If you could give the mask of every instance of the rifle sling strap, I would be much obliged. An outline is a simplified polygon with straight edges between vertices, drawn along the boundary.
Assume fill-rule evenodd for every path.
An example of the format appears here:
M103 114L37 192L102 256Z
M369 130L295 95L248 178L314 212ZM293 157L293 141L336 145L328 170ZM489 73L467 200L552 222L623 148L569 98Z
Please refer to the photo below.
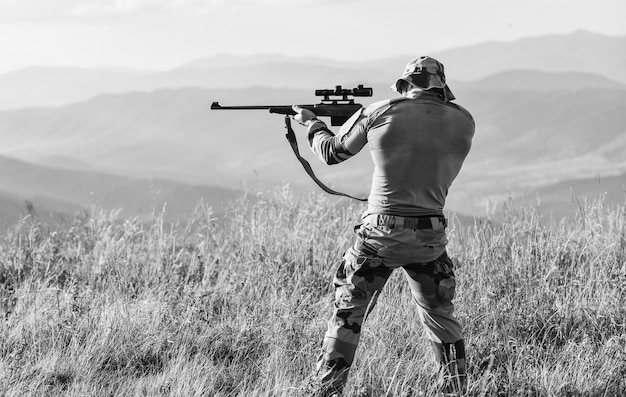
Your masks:
M289 116L285 116L285 123L287 131L286 137L289 142L292 149L296 157L312 180L323 190L327 193L334 195L342 196L350 198L356 200L366 202L368 198L360 198L354 197L348 194L336 191L330 188L320 181L314 173L312 168L308 161L300 155L295 134L291 126L291 121Z

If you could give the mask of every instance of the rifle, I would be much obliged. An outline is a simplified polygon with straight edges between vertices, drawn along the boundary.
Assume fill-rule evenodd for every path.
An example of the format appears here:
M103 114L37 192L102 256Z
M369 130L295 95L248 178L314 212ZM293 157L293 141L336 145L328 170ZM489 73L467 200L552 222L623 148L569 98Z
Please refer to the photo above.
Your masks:
M330 117L332 126L339 126L343 124L356 112L362 108L362 105L355 103L353 97L371 97L373 93L372 88L364 87L361 83L358 87L350 89L343 89L340 85L335 87L335 89L321 89L315 90L315 96L324 96L319 104L311 105L298 105L301 107L312 111L319 117ZM280 105L276 106L272 105L240 106L222 106L217 102L213 102L211 106L211 110L267 110L271 113L287 115L294 115L296 114L291 105ZM330 98L332 97L341 97L339 98Z
M319 104L311 105L299 105L300 107L311 110L316 116L323 117L330 117L332 126L339 126L344 124L351 116L362 108L362 105L355 103L353 97L371 97L373 93L373 89L360 84L356 88L350 89L343 89L340 85L336 86L334 90L330 89L323 89L315 90L315 96L322 96L323 98ZM300 155L295 134L291 126L291 122L290 117L296 114L291 105L281 105L277 106L267 105L239 106L222 106L217 102L213 102L211 106L211 110L267 110L271 113L281 114L285 115L285 124L287 131L286 137L290 144L295 155L307 173L321 189L330 194L348 197L360 201L367 201L367 198L359 198L343 193L334 190L328 187L316 177L308 161Z

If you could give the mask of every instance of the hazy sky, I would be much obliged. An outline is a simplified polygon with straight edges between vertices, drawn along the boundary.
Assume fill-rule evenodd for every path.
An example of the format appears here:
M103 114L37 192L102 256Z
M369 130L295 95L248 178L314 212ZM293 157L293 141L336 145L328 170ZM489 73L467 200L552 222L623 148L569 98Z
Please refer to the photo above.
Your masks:
M197 58L219 53L242 54L273 53L316 56L331 58L363 60L393 55L419 54L486 41L509 41L520 37L569 32L581 29L608 35L626 35L626 0L359 0L0 0L0 72L36 65L101 66L117 66L141 68L171 68Z

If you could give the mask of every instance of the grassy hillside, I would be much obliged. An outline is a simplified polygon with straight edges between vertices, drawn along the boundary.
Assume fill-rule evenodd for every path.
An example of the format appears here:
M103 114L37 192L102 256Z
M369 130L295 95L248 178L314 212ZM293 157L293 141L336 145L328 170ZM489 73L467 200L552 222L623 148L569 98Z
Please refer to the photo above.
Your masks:
M146 224L105 211L82 212L66 225L50 228L32 219L24 219L0 237L0 283L4 320L0 325L0 396L292 396L294 387L312 370L331 303L331 277L342 252L353 240L351 229L362 207L335 206L324 196L312 195L296 201L286 188L242 197L232 203L227 218L218 222L208 207L199 206L188 224L167 225L158 217ZM469 359L470 389L475 396L610 396L626 394L626 216L623 208L606 208L601 201L589 204L558 225L544 226L531 207L516 208L509 205L501 218L464 227L454 217L451 222L449 251L456 259L460 284L456 301L458 314L465 326ZM390 281L365 327L347 395L385 396L434 395L435 368L405 281L397 271Z

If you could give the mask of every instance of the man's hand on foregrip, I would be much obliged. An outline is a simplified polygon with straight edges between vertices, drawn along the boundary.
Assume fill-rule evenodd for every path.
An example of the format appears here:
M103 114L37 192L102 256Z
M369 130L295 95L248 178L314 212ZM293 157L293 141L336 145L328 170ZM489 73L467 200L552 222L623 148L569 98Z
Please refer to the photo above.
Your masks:
M312 122L318 121L317 116L311 111L307 109L301 107L297 105L293 105L292 108L297 113L293 117L294 120L300 124L308 127Z

